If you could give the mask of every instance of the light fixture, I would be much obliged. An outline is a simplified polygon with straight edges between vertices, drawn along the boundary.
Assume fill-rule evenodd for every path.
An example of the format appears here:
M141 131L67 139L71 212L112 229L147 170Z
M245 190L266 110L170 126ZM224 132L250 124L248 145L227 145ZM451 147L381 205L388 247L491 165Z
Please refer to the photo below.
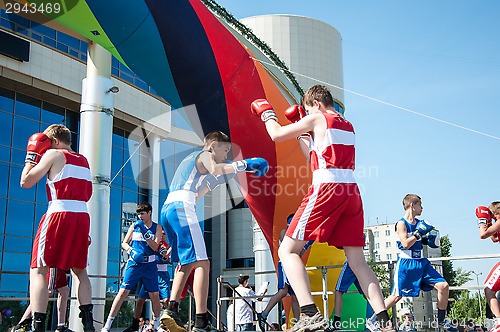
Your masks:
M117 93L119 92L119 88L116 86L112 86L114 87L110 87L107 91L108 93L112 92L110 93Z

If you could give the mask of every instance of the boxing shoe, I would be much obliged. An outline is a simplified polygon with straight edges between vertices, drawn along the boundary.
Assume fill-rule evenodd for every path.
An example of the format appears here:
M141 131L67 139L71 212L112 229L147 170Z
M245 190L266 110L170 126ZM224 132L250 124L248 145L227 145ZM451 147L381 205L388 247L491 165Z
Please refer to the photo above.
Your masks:
M259 329L260 327L261 332L265 332L267 327L267 321L262 315L262 313L257 313L258 323Z
M378 323L376 315L374 315L367 319L366 320L365 325L367 329L371 331L371 332L380 331L379 323Z
M288 332L312 332L320 330L325 330L329 325L328 320L319 312L311 317L304 314L301 314L299 319L291 328L286 330Z
M188 332L183 326L182 322L177 312L167 309L165 309L160 319L162 327L162 328L167 329L171 332Z

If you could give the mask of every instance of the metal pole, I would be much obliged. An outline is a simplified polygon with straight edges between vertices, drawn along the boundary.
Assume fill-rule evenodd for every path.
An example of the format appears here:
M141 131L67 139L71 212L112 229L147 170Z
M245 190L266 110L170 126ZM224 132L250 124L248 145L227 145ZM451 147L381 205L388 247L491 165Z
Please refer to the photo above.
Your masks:
M482 310L481 301L480 293L479 291L477 292L479 308L480 312L480 323L483 319L483 314ZM482 275L482 272L478 273L471 271L476 277L477 284L479 287L479 276Z
M188 326L188 330L191 330L192 326L192 306L193 298L191 294L192 293L188 293L189 299L189 305Z
M392 261L388 263L388 267L390 278L390 288L392 289L394 285L394 264ZM392 326L395 327L397 326L397 314L396 305L393 305L392 308Z
M80 121L79 152L88 159L90 167L93 185L93 194L91 200L87 203L91 221L91 228L90 232L92 243L89 248L88 260L90 263L88 267L89 275L105 276L107 272L108 244L110 206L110 189L111 157L114 103L113 96L117 91L111 76L111 54L102 47L94 43L90 43L88 47L87 76L82 83L82 102L80 111L81 115ZM106 279L100 278L91 278L92 292L92 298L106 298ZM78 301L72 299L71 303L70 328L77 332L82 331L82 325L79 316ZM93 312L94 319L103 322L105 300L93 300L94 307ZM77 287L72 287L72 297L76 297Z
M328 293L327 275L328 271L326 267L322 267L322 283L323 293L322 297L323 301L323 312L325 317L329 318L328 303Z
M222 296L222 289L221 276L217 277L217 323L217 329L220 331L222 331L222 301L220 300Z

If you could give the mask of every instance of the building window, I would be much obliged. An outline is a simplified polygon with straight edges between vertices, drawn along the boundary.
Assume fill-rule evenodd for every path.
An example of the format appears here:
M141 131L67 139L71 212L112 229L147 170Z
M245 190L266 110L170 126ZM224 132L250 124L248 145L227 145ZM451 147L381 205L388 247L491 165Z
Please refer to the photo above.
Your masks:
M391 242L386 242L386 248L391 248Z
M251 268L255 267L255 261L253 257L249 257L251 258L244 258L228 259L226 262L226 268Z
M375 243L374 247L375 249L379 249L380 247L380 243Z
M392 260L392 254L387 254L387 260Z
M376 255L375 258L376 256L376 261L380 261L380 255Z
M373 231L374 237L379 237L379 232L378 231L374 231L374 233Z
M389 229L385 231L385 235L388 236L392 235L391 234L391 232Z

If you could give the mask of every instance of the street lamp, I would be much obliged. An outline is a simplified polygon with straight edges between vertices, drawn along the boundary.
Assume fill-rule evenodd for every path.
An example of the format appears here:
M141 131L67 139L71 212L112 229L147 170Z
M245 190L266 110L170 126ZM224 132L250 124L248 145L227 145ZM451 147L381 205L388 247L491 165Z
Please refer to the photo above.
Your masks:
M483 317L481 302L481 299L479 289L477 294L478 296L478 301L480 313L480 322L482 321ZM482 275L482 272L478 273L471 271L476 277L477 283L478 287L479 285L479 276Z

